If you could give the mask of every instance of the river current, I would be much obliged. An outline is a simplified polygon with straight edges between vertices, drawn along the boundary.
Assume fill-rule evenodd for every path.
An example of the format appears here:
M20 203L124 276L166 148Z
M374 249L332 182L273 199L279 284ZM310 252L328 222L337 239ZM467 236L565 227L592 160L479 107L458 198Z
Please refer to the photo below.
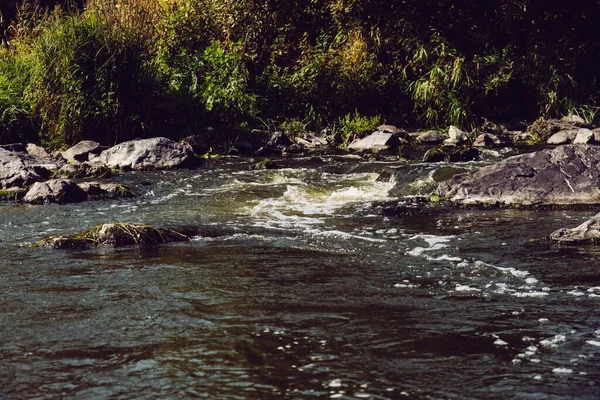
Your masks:
M558 227L573 227L596 213L592 211L465 210L409 202L409 197L425 193L433 186L432 175L444 165L367 162L326 158L279 161L284 169L252 171L250 160L221 161L202 169L121 174L116 180L134 187L140 197L124 200L36 206L0 203L0 399L168 399L191 398L226 399L330 398L349 399L568 399L600 398L600 251L586 248L556 249L538 242ZM65 252L30 248L26 245L51 234L73 234L110 221L196 227L199 233L192 241L155 247ZM388 183L376 179L383 168L397 169Z

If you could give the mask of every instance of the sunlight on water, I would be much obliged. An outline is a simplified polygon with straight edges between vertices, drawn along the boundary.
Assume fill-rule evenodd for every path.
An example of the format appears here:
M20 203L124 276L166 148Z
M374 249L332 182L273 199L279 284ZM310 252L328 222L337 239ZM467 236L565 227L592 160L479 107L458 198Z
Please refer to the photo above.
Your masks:
M432 184L431 175L439 166L400 163L396 182L377 182L382 165L319 163L323 166L254 171L250 162L242 167L227 164L204 170L125 174L119 178L136 189L140 197L121 201L41 206L0 205L0 239L4 253L0 260L0 321L4 321L0 375L0 398L127 398L185 398L246 399L295 398L388 399L411 398L597 398L600 393L600 288L596 253L578 249L554 249L530 244L558 227L579 224L588 214L497 210L460 210L415 203L401 194L413 195ZM191 242L148 248L103 249L84 252L56 252L25 247L46 234L74 233L111 220L197 227L198 233Z

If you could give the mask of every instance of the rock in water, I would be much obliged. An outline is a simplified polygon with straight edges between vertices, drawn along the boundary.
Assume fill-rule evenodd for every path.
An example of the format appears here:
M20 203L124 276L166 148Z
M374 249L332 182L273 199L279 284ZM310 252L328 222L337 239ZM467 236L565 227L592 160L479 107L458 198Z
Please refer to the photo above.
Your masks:
M68 203L81 202L87 200L88 197L86 192L73 181L65 179L55 179L44 182L36 182L27 193L23 199L24 202L32 204L61 203Z
M151 138L153 139L134 140L122 143L103 151L97 160L104 163L111 168L142 170L162 169L185 168L193 168L199 166L200 161L193 152L190 147L173 141L163 137Z
M596 245L600 244L600 214L597 215L578 226L578 227L570 229L566 228L562 228L552 233L549 238L551 242L560 245L574 246L581 245Z
M566 145L551 149L511 157L497 164L483 167L471 173L458 175L447 181L440 183L437 190L440 198L462 205L491 205L495 204L506 206L535 205L560 206L600 204L600 147L585 145Z
M120 222L113 222L97 226L87 231L75 235L67 236L65 235L53 236L41 240L33 244L33 247L40 247L54 249L77 249L82 250L100 247L118 247L138 245L145 246L150 246L173 242L189 241L192 239L187 235L172 229L164 228L158 228L147 225L139 225Z

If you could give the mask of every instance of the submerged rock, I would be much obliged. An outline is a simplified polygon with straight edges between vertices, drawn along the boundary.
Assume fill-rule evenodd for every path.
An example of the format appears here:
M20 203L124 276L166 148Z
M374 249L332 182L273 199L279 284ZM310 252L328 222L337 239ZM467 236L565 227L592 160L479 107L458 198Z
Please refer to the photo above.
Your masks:
M200 161L190 148L184 144L178 143L163 137L149 139L135 140L122 143L103 151L97 159L111 168L141 170L169 169L180 168L193 168L200 165Z
M509 206L532 205L587 205L600 203L600 147L585 145L566 145L550 149L511 157L500 163L483 167L471 173L458 175L449 180L439 184L437 191L440 198L462 205L478 204L483 205L495 204Z
M112 199L131 198L136 196L130 188L121 184L109 182L108 183L98 182L84 182L77 185L86 192L89 200Z
M252 169L257 170L263 170L278 169L279 167L275 162L270 159L267 158L255 164L252 168Z
M115 183L89 182L77 183L68 179L53 179L43 182L36 182L24 196L23 201L30 204L39 204L58 203L62 204L80 202L88 200L110 199L136 197L130 189L123 185Z
M562 228L550 234L549 240L555 244L571 246L584 245L596 245L600 244L600 214L597 215L578 226L570 229L566 228Z
M14 201L20 200L23 198L27 191L28 190L16 187L11 187L13 188L1 189L0 190L0 200L3 201L13 200Z
M190 241L192 239L187 234L173 229L165 228L159 228L148 225L139 225L120 222L112 222L97 226L87 231L74 235L65 235L53 236L40 240L31 246L54 249L77 249L82 250L101 247L146 246L150 246L174 242Z

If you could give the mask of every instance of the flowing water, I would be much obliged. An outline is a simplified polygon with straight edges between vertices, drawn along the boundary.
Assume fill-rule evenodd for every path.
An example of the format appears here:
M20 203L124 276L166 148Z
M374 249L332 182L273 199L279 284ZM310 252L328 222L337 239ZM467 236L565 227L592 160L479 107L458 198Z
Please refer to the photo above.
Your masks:
M557 228L575 226L595 212L499 210L461 210L407 202L405 196L429 190L433 173L441 165L368 163L330 159L285 161L285 169L253 171L248 161L224 161L202 170L124 174L116 179L136 188L140 196L134 199L64 205L29 206L4 203L0 207L0 398L146 399L155 398L262 399L288 398L395 399L413 398L452 399L485 398L563 399L600 397L600 251L591 249L555 249L536 242ZM155 247L66 252L27 248L27 244L51 234L71 234L114 220L163 226L186 225L199 229L192 241ZM384 167L398 168L390 183L375 180Z

